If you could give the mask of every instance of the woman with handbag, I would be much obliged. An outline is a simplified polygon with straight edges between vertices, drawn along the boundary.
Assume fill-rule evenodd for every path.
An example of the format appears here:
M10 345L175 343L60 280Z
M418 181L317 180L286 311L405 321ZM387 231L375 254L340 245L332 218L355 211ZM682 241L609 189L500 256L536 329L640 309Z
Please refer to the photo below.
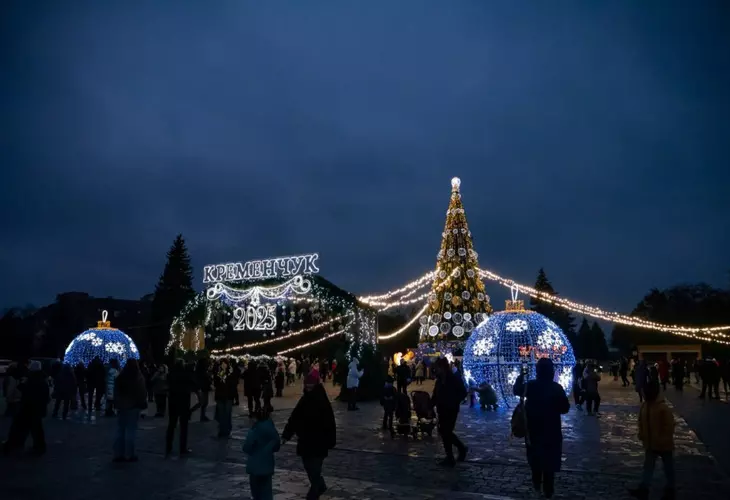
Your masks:
M138 458L135 453L135 439L141 410L147 409L147 392L144 377L141 372L136 359L129 359L116 379L114 389L114 399L117 410L117 427L114 445L114 462L136 462Z
M560 472L563 440L561 414L567 414L570 409L570 403L562 386L554 380L555 373L552 361L547 358L541 358L536 365L536 380L527 382L524 388L524 411L526 423L526 434L525 438L528 462L532 471L532 480L535 491L543 494L545 498L552 498L554 491L555 472Z

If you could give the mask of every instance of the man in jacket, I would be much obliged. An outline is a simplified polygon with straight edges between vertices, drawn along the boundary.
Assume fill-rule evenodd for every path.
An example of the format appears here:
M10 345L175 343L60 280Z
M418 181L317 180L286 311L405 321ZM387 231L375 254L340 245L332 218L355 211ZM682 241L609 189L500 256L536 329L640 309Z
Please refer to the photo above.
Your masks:
M306 500L317 500L327 489L322 473L323 460L328 456L328 451L336 446L336 425L333 410L325 390L320 382L318 372L312 372L306 376L304 386L304 393L298 402L289 419L282 434L282 442L289 441L295 434L297 438L297 455L302 458L303 465L310 482L310 488L306 496Z
M180 425L180 445L179 452L181 456L192 452L187 447L188 424L189 420L191 404L191 393L196 392L196 387L193 370L186 368L183 360L178 360L168 376L169 392L169 417L166 438L166 444L165 455L168 457L172 450L174 435L178 421Z

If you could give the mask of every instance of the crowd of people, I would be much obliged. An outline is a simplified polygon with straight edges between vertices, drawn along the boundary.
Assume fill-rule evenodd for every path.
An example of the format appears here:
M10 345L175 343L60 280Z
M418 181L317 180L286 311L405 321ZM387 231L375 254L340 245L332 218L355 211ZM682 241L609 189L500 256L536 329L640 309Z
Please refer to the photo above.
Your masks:
M117 416L117 425L112 447L114 462L136 462L135 441L139 420L146 417L149 403L155 402L155 418L167 417L165 456L171 455L177 433L181 457L192 453L187 446L188 422L197 410L201 422L209 422L208 409L212 392L219 438L231 436L233 407L239 404L240 385L252 423L242 448L249 457L247 466L253 498L272 498L273 457L283 443L297 437L297 453L310 480L309 499L317 498L328 489L322 476L323 461L335 444L336 430L334 414L323 384L332 379L337 367L335 362L303 359L201 359L194 363L176 359L169 367L128 360L121 368L116 359L105 365L96 357L88 366L59 364L46 375L38 361L11 364L3 383L8 415L13 419L3 448L6 453L22 448L30 433L35 454L43 454L46 447L42 421L51 405L53 417L64 419L81 405L80 415ZM549 358L537 361L535 380L526 380L526 371L516 381L513 392L521 401L512 418L513 434L524 438L534 488L538 494L551 499L555 489L555 474L560 471L562 448L561 415L569 412L570 404L564 388L554 381L555 368ZM422 384L427 378L436 380L427 406L436 410L438 428L445 454L442 464L451 467L466 459L468 448L454 432L461 405L490 397L485 388L466 387L458 360L438 359L434 361L412 360L390 365L380 401L383 408L383 428L395 436L393 420L400 399L408 399L408 384ZM633 385L642 404L639 414L639 437L645 448L645 463L640 486L629 491L635 498L647 498L656 460L661 457L667 481L664 499L674 499L674 421L661 393L670 381L680 391L688 376L683 362L649 364L625 359L611 365L608 371L625 386ZM573 372L573 395L576 409L599 417L601 366L591 360L577 363ZM719 398L720 381L727 393L729 364L707 359L692 367L702 385L701 397ZM280 436L271 420L272 400L283 395L283 387L301 382L303 393ZM351 358L346 373L348 411L357 411L358 390L364 371L357 358Z

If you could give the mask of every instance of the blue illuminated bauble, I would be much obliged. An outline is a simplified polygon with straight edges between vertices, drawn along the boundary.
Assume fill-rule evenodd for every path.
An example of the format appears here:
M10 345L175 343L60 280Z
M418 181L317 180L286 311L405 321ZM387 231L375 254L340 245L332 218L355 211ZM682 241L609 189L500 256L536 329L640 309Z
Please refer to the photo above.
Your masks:
M139 359L139 352L133 340L123 332L114 328L94 328L85 331L73 339L65 351L64 362L74 366L81 362L87 366L97 355L105 365L112 359L119 359L120 367L125 364L128 359Z
M575 364L575 358L572 346L563 332L556 324L541 314L522 309L495 313L477 327L467 341L464 351L463 370L465 380L469 386L475 389L486 383L490 384L496 393L499 403L508 406L514 406L519 398L513 395L513 386L521 372L525 371L527 380L535 379L535 365L540 358L551 358L555 367L555 379L569 394L572 384L572 371Z

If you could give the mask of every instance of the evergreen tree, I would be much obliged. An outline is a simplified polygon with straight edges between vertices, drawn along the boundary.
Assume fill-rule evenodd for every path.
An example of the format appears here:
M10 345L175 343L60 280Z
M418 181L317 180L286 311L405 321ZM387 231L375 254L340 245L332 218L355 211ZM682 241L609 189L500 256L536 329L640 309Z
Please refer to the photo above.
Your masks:
M585 317L584 317L578 330L576 343L573 345L576 358L586 359L591 357L590 355L591 337L592 335L591 328Z
M466 340L474 327L484 319L492 310L485 292L484 284L479 276L478 255L474 248L461 199L459 178L453 178L452 183L452 191L439 253L437 257L436 273L429 298L429 305L426 315L421 317L419 333L421 342L430 342L438 340Z
M605 335L601 327L597 322L593 322L591 329L591 347L590 351L591 353L590 357L597 360L606 360L608 357L608 347Z
M570 312L566 309L535 298L531 296L530 303L531 309L547 317L563 330L568 339L575 349L578 342L577 336L575 330L575 319ZM557 296L558 294L554 289L543 268L540 268L534 289L538 291Z
M154 326L150 336L151 345L154 357L159 362L162 358L169 339L169 332L170 324L183 308L195 295L192 284L193 278L193 272L187 248L182 235L178 235L167 254L167 262L156 286L152 307L152 315Z

